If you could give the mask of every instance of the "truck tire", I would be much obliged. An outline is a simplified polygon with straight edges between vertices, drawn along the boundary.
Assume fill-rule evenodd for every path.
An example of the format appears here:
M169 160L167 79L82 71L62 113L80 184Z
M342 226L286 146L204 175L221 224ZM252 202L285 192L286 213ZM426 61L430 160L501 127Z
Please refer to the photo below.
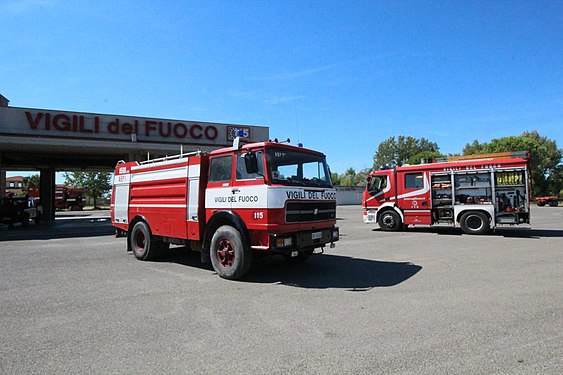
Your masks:
M27 227L29 225L30 217L28 213L23 213L21 217L21 223L22 227Z
M158 258L161 254L162 250L161 241L154 240L149 227L144 221L139 221L134 225L129 239L130 241L130 247L135 257L140 260L153 260Z
M469 234L484 234L488 232L490 228L490 223L488 218L486 214L482 212L475 211L471 211L465 213L461 216L460 223L461 228L464 233Z
M210 256L212 265L214 269L221 278L236 280L242 278L249 270L252 262L251 253L247 246L243 242L241 234L231 226L225 225L218 228L213 235L210 244Z
M554 207L558 206L559 202L557 200L553 199L552 199L548 201L549 206Z
M398 213L392 210L388 210L381 214L378 219L378 224L381 229L385 231L396 231L400 230L403 226L401 219Z

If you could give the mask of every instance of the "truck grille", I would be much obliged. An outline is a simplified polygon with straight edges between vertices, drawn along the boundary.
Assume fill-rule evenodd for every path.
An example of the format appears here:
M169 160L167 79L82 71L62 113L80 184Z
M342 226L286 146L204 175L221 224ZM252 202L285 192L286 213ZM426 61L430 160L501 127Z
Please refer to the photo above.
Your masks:
M289 202L286 206L286 223L304 222L326 220L334 220L336 217L336 202L299 201L301 202Z

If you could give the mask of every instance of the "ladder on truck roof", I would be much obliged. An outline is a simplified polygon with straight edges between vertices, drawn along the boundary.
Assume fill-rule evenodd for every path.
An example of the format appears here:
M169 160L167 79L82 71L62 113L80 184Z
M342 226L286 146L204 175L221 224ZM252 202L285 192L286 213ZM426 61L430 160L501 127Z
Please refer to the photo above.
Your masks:
M160 162L174 160L196 155L200 155L202 153L199 149L198 151L186 153L181 153L176 155L168 156L152 159L148 159L144 161L139 162L140 165L150 164Z
M530 154L526 151L513 151L511 152L490 153L484 154L480 154L457 156L451 156L447 158L448 163L449 162L465 161L478 160L488 159L509 158L517 158L528 159Z

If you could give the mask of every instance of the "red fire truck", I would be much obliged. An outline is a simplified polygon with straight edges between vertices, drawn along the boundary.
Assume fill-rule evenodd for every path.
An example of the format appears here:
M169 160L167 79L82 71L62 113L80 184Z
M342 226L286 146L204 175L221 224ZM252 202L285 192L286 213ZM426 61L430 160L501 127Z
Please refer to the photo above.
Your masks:
M74 211L81 211L84 207L86 202L85 197L84 190L80 188L76 188L60 184L55 185L55 208L58 210L64 209L68 209Z
M483 234L500 224L530 224L529 154L525 152L509 152L492 154L451 158L444 162L405 166L393 168L383 168L370 174L363 196L364 223L378 223L382 230L391 231L401 230L409 225L436 225L440 224L459 225L466 234Z
M339 232L336 226L336 194L331 182L329 170L323 153L274 141L239 146L235 139L235 146L206 153L199 152L139 162L121 162L116 166L111 206L112 224L127 237L128 250L141 260L155 259L163 254L171 244L189 246L190 250L200 251L202 262L211 262L219 276L229 279L240 279L250 268L253 252L281 253L293 262L303 261L311 256L316 248L321 248L328 244L332 247L339 238Z

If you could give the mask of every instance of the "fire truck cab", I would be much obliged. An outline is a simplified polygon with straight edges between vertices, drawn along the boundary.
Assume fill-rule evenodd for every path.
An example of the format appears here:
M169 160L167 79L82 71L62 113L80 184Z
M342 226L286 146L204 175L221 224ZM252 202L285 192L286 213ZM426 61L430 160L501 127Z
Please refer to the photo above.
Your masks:
M116 165L111 208L112 224L127 237L128 248L140 260L154 259L167 250L170 244L184 245L201 253L202 262L211 262L219 276L229 279L239 279L248 272L254 252L262 252L284 254L291 262L303 261L311 256L316 248L321 248L338 240L339 234L336 224L336 193L332 185L324 154L311 150L279 142L263 142L239 146L235 140L235 146L206 153L200 152L139 162L122 162Z
M446 162L432 163L391 168L383 168L370 174L363 196L364 223L377 223L382 230L393 231L404 229L409 225L433 225L444 224L458 226L467 234L482 234L501 224L511 225L530 223L529 153L519 152L517 153L502 153L451 158Z

